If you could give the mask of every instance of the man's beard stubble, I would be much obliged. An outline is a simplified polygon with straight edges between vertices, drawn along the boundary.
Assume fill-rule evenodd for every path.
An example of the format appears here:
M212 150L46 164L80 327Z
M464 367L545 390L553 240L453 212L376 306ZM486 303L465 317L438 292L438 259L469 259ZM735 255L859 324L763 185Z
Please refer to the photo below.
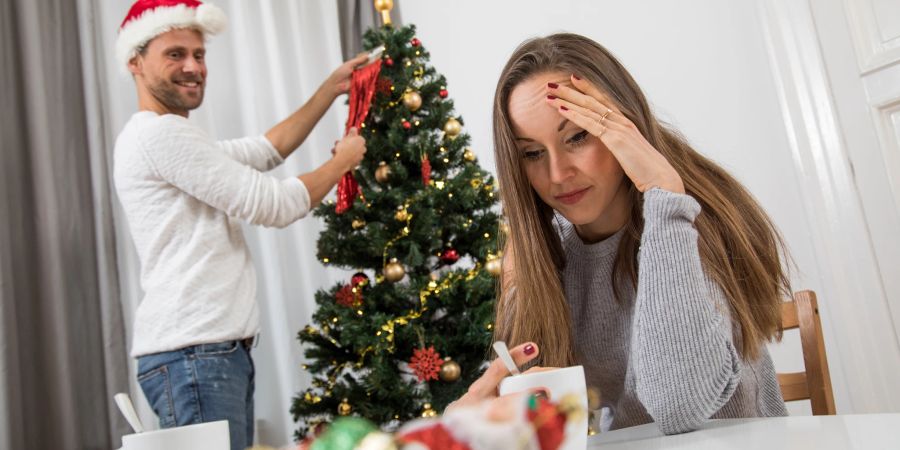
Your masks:
M201 84L199 90L199 95L196 97L189 97L178 92L178 86L175 82L164 79L159 79L156 83L150 84L148 88L151 94L170 111L190 111L199 107L202 103L204 97L205 85ZM198 77L191 77L177 81L194 81L200 83L204 82Z

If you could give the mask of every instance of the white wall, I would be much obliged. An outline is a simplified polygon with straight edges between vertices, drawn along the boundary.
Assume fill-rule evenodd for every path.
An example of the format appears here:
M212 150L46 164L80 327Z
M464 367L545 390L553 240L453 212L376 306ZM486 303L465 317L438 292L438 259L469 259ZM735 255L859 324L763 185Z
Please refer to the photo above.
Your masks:
M900 410L897 391L886 392L882 399L855 398L847 383L847 370L856 381L868 367L856 367L844 354L867 350L838 344L842 336L858 337L861 331L846 328L845 320L865 321L865 313L854 317L842 316L835 311L846 311L855 299L841 297L832 289L834 277L856 278L859 274L823 271L822 255L828 253L810 230L810 225L823 219L800 180L809 175L798 153L809 149L798 148L785 104L783 80L773 66L774 54L769 46L773 24L765 21L798 20L781 11L763 15L764 1L723 2L719 0L643 0L639 2L572 0L549 2L537 0L499 1L444 1L422 0L402 2L404 21L418 25L418 36L432 55L432 64L448 78L448 88L473 140L473 145L484 167L493 168L491 133L491 101L498 76L511 51L524 39L560 31L576 32L597 40L618 56L643 88L658 114L681 130L698 149L726 167L752 191L780 227L799 269L792 277L795 289L814 289L818 292L837 408L842 413ZM784 372L804 369L797 334L788 332L782 344L769 346L778 370ZM852 270L879 278L873 258L863 259ZM877 368L886 376L897 363L896 342L887 342L889 368ZM789 404L791 414L809 414L808 401ZM794 9L805 13L803 2L790 1ZM877 356L872 349L868 357L873 361Z

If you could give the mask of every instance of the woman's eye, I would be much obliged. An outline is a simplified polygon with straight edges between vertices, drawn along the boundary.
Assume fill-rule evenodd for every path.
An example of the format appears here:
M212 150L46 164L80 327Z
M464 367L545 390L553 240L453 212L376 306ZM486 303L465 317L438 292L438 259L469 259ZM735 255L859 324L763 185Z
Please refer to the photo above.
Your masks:
M539 159L543 154L545 152L542 150L527 150L523 152L523 157L527 160L531 160L531 161Z
M573 144L577 145L577 144L581 143L587 138L588 132L587 130L583 130L575 135L566 142L571 145Z

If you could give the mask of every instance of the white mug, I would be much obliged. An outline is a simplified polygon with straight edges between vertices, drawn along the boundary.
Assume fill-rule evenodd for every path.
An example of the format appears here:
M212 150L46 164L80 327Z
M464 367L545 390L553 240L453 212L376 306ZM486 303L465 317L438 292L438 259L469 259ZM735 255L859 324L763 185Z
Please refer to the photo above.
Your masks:
M551 401L558 402L564 395L573 394L577 397L584 412L580 420L566 424L565 434L566 438L564 444L559 450L584 450L587 444L588 422L587 414L588 402L586 386L583 367L579 365L570 367L510 376L503 379L499 387L499 394L503 395L520 392L531 391L541 388L547 389Z
M196 424L126 435L122 437L122 450L230 450L230 441L228 420L219 421Z

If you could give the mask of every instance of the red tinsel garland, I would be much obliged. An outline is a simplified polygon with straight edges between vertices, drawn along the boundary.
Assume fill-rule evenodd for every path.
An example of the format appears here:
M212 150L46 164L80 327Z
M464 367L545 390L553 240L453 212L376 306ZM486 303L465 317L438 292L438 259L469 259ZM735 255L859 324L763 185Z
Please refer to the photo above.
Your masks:
M375 62L353 72L350 91L348 119L345 128L345 134L352 128L358 128L364 122L370 108L372 99L376 89L376 85L382 62L379 58ZM350 171L343 175L338 185L337 194L336 213L341 214L350 208L353 201L361 194L358 183Z

